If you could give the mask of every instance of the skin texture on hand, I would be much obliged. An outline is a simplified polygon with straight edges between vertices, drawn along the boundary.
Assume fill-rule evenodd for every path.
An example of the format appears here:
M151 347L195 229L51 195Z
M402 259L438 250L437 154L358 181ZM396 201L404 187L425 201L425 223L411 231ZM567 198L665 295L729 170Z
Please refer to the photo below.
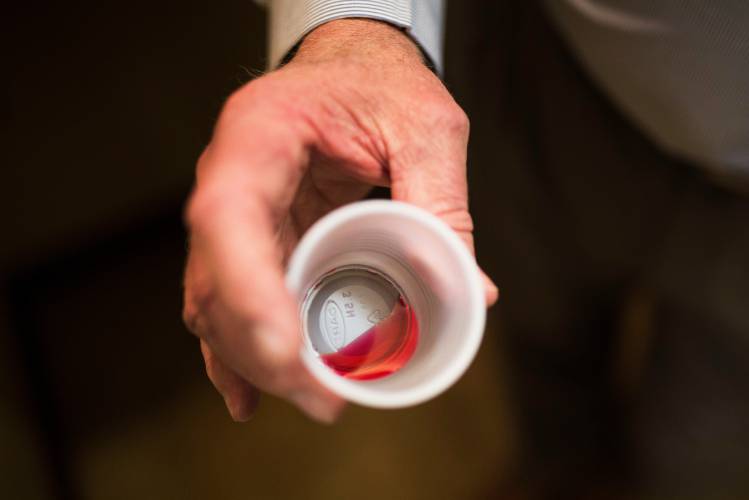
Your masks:
M316 420L332 423L345 403L317 383L304 368L298 355L301 343L297 305L284 286L284 263L305 230L323 215L340 206L363 198L373 186L390 186L393 198L425 208L449 224L473 251L472 222L468 210L466 179L467 118L436 76L422 62L420 51L406 35L387 24L368 20L352 19L329 22L308 34L291 63L242 87L227 100L215 128L213 137L198 162L195 187L187 207L186 218L191 238L185 278L184 319L189 329L199 337L209 378L221 393L234 420L242 421L252 416L258 401L258 389L285 398ZM498 297L495 286L486 279L488 305Z

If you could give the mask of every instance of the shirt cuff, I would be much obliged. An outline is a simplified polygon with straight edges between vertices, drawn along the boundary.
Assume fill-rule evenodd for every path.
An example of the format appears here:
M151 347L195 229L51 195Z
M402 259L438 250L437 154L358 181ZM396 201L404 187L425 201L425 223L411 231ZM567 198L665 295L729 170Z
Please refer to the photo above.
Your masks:
M277 67L288 53L304 36L315 28L332 20L352 17L375 19L387 22L405 30L420 47L441 75L442 69L445 0L359 0L355 1L339 0L268 0L258 2L267 4L269 8L269 64L271 68Z

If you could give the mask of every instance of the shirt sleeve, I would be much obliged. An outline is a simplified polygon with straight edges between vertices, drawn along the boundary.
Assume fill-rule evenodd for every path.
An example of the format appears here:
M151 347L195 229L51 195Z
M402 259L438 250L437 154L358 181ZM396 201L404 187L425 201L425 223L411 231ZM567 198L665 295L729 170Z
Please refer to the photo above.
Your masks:
M445 0L256 0L269 8L269 62L271 67L277 67L289 51L308 33L315 28L334 19L359 17L382 20L405 30L421 48L440 74L442 67Z

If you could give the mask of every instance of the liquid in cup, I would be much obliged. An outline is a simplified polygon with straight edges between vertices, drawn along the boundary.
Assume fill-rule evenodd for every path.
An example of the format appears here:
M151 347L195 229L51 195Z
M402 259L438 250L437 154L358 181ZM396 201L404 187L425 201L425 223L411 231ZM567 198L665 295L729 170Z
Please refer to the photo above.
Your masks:
M403 367L412 356L418 343L419 329L417 317L407 298L395 282L385 274L371 267L351 265L337 268L320 277L307 293L302 303L302 320L306 341L319 356L321 361L341 376L355 380L369 380L388 376Z

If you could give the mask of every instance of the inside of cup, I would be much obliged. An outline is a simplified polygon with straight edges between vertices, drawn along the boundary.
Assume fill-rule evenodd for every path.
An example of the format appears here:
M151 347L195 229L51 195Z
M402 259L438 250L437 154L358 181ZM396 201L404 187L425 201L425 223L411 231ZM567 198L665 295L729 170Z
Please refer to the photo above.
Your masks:
M338 387L354 386L371 394L390 394L421 390L457 369L456 363L465 363L466 355L472 358L476 345L466 337L470 330L476 328L476 292L470 288L475 283L468 274L476 269L468 268L441 234L411 218L392 214L371 213L346 221L335 226L316 243L315 250L306 261L300 281L302 295L324 275L338 268L348 266L368 266L386 275L400 287L413 308L419 327L419 341L411 358L403 367L390 375L372 380L353 380L345 379L318 360L323 369L314 371L331 383L333 377L342 379L334 382ZM305 342L310 346L310 338L306 337ZM483 330L483 315L480 324ZM483 303L479 309L483 312Z

